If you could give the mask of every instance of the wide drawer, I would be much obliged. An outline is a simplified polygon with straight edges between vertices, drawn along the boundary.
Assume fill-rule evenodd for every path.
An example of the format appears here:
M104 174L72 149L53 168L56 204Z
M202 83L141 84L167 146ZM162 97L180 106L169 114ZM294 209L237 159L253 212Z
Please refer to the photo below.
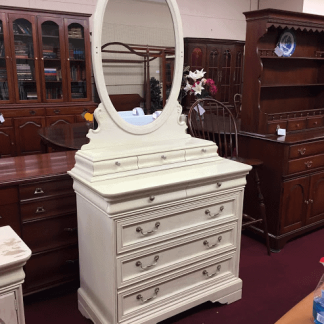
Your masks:
M73 182L72 178L67 178L69 179L42 182L32 183L33 184L20 185L19 188L20 200L34 199L46 196L58 195L62 195L64 193L69 194L73 193Z
M76 199L75 194L67 196L66 195L62 196L56 196L52 198L34 201L26 203L21 203L21 215L22 221L24 221L60 215L75 212L76 210Z
M324 139L320 141L313 142L302 144L294 145L290 146L289 153L289 158L292 159L305 157L322 153L324 153Z
M24 292L40 289L47 287L52 284L54 285L78 278L79 265L78 262L78 249L77 245L66 248L38 254L33 254L26 264L24 268L26 276L24 286Z
M311 117L307 118L307 128L313 128L322 127L323 125L323 116L313 116L315 117Z
M50 108L46 107L46 115L50 116L61 115L71 115L80 114L80 115L84 112L88 112L92 113L96 107L92 106L83 106L79 107L75 106L70 106L72 107L56 107Z
M65 245L77 244L77 218L76 214L66 216L62 216L54 218L44 219L31 222L24 223L22 227L23 239L24 241L32 251L33 253L46 250L56 248Z
M143 168L157 166L185 161L185 152L184 150L180 150L178 151L172 151L156 153L157 154L142 155L138 157L138 166L139 168Z
M316 168L324 166L324 154L319 154L321 155L317 155L308 157L301 159L290 161L288 163L288 174L305 171L311 170Z
M117 252L120 253L128 250L146 246L153 243L167 240L174 237L192 232L222 223L231 221L237 218L237 194L230 195L221 195L210 199L206 199L201 202L202 207L199 207L196 201L186 203L184 212L179 211L172 209L159 210L155 216L151 215L148 217L143 216L141 220L138 216L129 219L117 221Z
M130 255L123 256L117 259L117 272L118 288L145 280L161 274L167 272L186 266L208 256L214 256L234 248L236 245L237 221L226 226L218 227L189 235L184 238L169 241L162 245L158 245L151 249Z
M303 129L307 128L306 127L306 119L302 118L304 119L296 119L288 120L287 129L287 131L295 131Z
M217 257L204 262L200 262L184 270L172 273L172 275L150 284L146 287L141 289L139 288L125 291L118 294L118 317L120 321L125 320L134 313L138 315L152 309L158 309L160 306L165 305L169 302L173 302L178 298L188 298L196 293L202 292L212 286L214 290L217 290L217 285L221 286L225 280L234 279L235 275L233 254Z

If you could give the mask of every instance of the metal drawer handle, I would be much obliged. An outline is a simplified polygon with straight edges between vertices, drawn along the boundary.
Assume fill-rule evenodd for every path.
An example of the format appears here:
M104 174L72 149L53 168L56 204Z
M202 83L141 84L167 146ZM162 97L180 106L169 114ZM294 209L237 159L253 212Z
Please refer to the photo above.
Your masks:
M306 162L305 163L305 164L307 168L311 168L313 162L312 161L308 161Z
M44 207L37 207L36 212L37 213L41 213L45 212L45 211Z
M167 156L163 155L160 157L164 160L168 159L167 158Z
M154 197L153 195L149 197L149 199L152 203L155 199L155 195Z
M217 182L216 186L218 187L216 188L220 188L222 184L221 182Z
M309 203L313 203L314 202L311 198L309 201Z
M208 208L205 212L205 214L211 216L209 217L214 218L220 215L220 213L224 210L224 206L221 206L220 209L221 210L217 213L213 215L211 213L209 209Z
M143 236L149 235L157 231L160 225L160 222L156 222L155 224L155 228L150 231L144 232L143 233L143 229L141 227L137 227L136 230L136 232L140 232Z
M152 297L145 299L144 300L141 294L137 295L136 299L141 301L142 303L146 303L156 298L159 291L159 288L156 288L154 291L154 295Z
M142 263L141 261L137 261L136 264L137 267L141 267L142 270L144 270L154 267L157 263L158 259L159 261L159 257L158 255L154 257L154 259L153 263L147 266L143 267Z
M69 259L70 260L66 260L65 263L68 264L74 264L78 263L79 260L77 259L73 260Z
M64 231L69 232L73 232L77 231L77 227L73 228L64 228Z
M306 203L304 204L309 204L309 201L307 200L303 201Z
M298 151L300 155L304 155L306 151L306 148L301 148L303 149L298 149Z
M206 149L202 149L202 152L205 153L208 151Z
M208 241L206 239L203 243L203 245L207 246L209 248L213 248L217 246L221 241L222 240L222 236L219 236L218 238L218 242L214 243L216 244L210 245Z
M56 114L60 114L60 110L59 109L55 109L54 112Z
M43 194L45 192L41 189L43 188L36 188L34 193L35 195L39 194Z
M115 164L116 166L120 166L122 164L120 162L116 161Z
M0 216L0 219L2 219L2 216Z
M35 115L37 113L33 110L28 111L30 112L30 115Z
M217 268L216 272L213 273L209 275L208 271L206 270L203 271L203 275L205 275L209 278L211 278L215 276L219 273L221 269L221 265L218 265Z

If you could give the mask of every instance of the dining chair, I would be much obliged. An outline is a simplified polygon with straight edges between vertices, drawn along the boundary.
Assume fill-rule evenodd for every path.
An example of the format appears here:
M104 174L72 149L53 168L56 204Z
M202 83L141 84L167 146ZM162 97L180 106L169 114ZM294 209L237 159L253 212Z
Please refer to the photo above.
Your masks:
M256 159L247 159L239 156L238 137L238 132L235 118L229 108L222 103L212 98L203 98L195 101L189 109L188 118L188 126L190 134L195 137L215 142L218 147L218 154L223 157L252 166L252 173L254 176L254 181L256 188L257 199L260 213L258 218L243 213L242 230L259 223L263 226L263 232L266 244L268 255L270 255L270 249L266 213L266 209L263 195L261 191L260 178L259 179L258 169L263 165L263 161Z

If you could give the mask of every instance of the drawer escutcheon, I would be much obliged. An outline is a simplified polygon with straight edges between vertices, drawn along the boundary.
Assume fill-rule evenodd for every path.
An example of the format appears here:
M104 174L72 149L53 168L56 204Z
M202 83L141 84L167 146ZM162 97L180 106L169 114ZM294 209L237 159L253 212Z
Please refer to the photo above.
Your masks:
M141 294L137 295L136 299L142 301L140 302L144 303L148 302L156 298L159 291L159 288L156 288L154 292L154 295L151 297L144 300Z
M221 265L218 265L217 268L216 272L213 273L209 275L208 271L206 270L203 271L203 275L208 276L206 277L211 278L215 276L219 273L221 269Z
M158 255L154 257L154 259L153 263L147 266L143 267L142 263L141 261L137 261L136 264L136 266L141 268L142 270L146 270L151 268L155 266L156 265L158 260L159 260L159 256Z
M156 222L154 227L156 227L150 231L144 232L143 233L143 229L141 227L137 227L136 229L136 233L137 231L139 234L139 232L144 236L150 235L151 234L157 231L160 225L160 222Z

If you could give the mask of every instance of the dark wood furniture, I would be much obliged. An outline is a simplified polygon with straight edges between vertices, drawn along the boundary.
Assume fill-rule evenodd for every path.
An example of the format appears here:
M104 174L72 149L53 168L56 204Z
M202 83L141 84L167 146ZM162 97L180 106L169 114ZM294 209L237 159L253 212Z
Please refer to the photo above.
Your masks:
M241 94L242 84L243 65L244 45L244 41L214 39L196 38L184 38L184 66L190 66L190 71L200 70L203 68L206 73L205 77L213 79L218 89L218 93L213 98L227 105L234 106L234 95L237 93ZM187 96L187 102L186 104L189 108L195 100L195 96Z
M6 121L0 125L0 153L1 157L31 154L41 152L40 138L37 131L42 127L65 123L71 123L82 121L81 113L85 111L93 112L97 105L93 103L91 89L91 66L89 28L89 15L24 9L18 9L0 6L0 110Z
M323 78L324 58L322 54L324 47L324 17L315 15L267 9L245 13L247 21L244 82L241 118L241 131L239 136L240 154L245 157L256 157L264 161L264 166L260 175L263 179L262 188L268 208L267 212L271 249L280 250L288 240L324 225L324 202L323 198L324 182L324 87ZM293 30L296 38L296 48L291 57L278 57L273 53L280 35L287 28ZM277 128L286 129L287 136L278 136L276 132ZM253 213L253 202L247 202L246 207ZM261 229L255 229L257 233L262 233Z
M23 240L32 251L32 255L25 267L26 278L23 287L24 294L28 294L62 284L78 281L78 252L77 231L76 200L72 185L72 180L66 172L72 169L75 163L73 150L68 152L62 152L5 158L0 159L0 226L10 225L13 229Z
M189 131L193 137L201 138L206 140L210 140L216 143L218 148L218 154L223 157L243 163L251 166L254 179L255 186L253 195L249 196L248 198L256 197L258 202L259 208L253 208L258 210L256 217L246 213L243 206L242 230L257 224L262 225L268 255L270 255L270 249L267 225L266 210L260 184L259 171L263 164L263 161L253 158L243 158L239 155L238 132L235 118L229 108L222 103L214 99L206 98L197 100L189 109L188 120L188 125Z
M117 95L109 95L110 100L111 100L113 105L117 111L128 111L133 109L136 107L140 107L144 105L144 98L143 98L138 94L121 94Z

